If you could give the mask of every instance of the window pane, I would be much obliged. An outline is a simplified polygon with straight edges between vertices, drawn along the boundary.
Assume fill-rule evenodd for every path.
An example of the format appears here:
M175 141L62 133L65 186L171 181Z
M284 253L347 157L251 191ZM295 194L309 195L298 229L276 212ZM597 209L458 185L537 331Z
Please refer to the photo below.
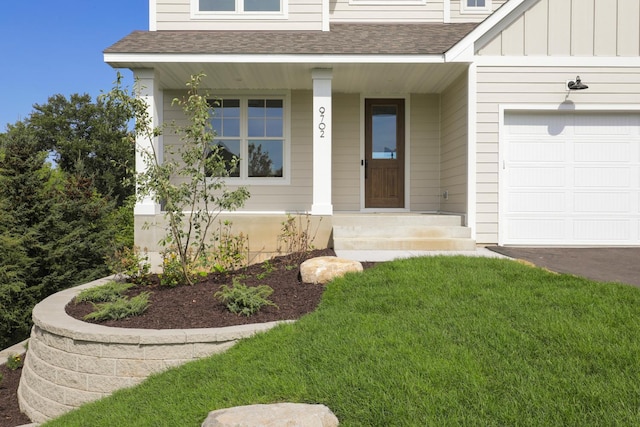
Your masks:
M240 137L240 101L237 99L224 99L226 100L215 101L213 104L213 111L212 126L215 131L217 136L228 137Z
M240 119L225 119L223 127L224 128L224 132L223 136L228 137L240 137Z
M218 157L211 159L211 164L206 172L206 176L224 176L223 170L227 172L229 177L240 177L240 163L239 159L233 168L233 160L240 158L240 140L216 140L214 143L214 147L209 155L210 158L215 155ZM220 161L224 162L223 169L215 170L216 164Z
M373 140L372 155L372 159L396 159L396 139L397 133L396 126L397 122L396 113L396 106L372 106L372 136Z
M283 118L283 100L266 100L266 106L267 110L266 112L266 116L272 118Z
M280 11L280 0L244 0L244 11Z
M278 119L267 119L266 122L266 137L283 137L283 121Z
M222 101L221 106L224 110L224 117L240 117L240 101L237 99L226 99Z
M261 118L248 119L248 133L249 137L261 137L265 136L265 119Z
M249 141L248 149L249 157L248 161L249 177L283 177L283 141Z
M235 11L235 0L199 0L199 11Z
M248 113L249 117L264 117L265 115L264 106L265 108L265 100L250 100L252 99L248 100Z

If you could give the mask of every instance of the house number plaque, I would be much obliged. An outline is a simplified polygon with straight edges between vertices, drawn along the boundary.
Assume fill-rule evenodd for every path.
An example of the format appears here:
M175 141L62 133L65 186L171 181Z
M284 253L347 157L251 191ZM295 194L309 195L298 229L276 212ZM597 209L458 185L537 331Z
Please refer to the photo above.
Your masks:
M320 107L318 111L319 111L319 115L320 119L318 126L319 132L319 137L324 139L325 135L326 123L324 122L325 116L325 111L326 111L325 107Z

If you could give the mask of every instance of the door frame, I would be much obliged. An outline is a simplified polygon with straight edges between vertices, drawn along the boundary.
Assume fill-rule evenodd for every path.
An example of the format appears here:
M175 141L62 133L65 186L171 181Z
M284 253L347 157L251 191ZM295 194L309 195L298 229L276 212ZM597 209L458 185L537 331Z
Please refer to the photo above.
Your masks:
M404 207L396 208L365 208L365 169L363 164L359 163L360 171L360 212L408 212L410 209L410 157L411 140L410 136L410 115L411 111L410 98L410 94L380 94L360 93L360 159L362 162L365 158L365 99L404 99L405 130L404 135Z

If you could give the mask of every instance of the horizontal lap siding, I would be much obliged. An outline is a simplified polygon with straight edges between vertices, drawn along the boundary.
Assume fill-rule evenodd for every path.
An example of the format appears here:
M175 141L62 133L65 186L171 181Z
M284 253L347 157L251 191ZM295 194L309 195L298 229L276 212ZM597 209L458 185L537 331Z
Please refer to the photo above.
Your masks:
M568 93L565 89L565 81L575 77L577 67L500 67L478 66L477 141L477 242L482 243L494 243L498 242L499 144L499 105L504 104L535 104L556 105L582 105L610 107L614 105L622 109L626 106L637 106L640 98L640 68L579 67L580 78L589 86L588 90ZM532 82L523 85L522 82Z
M441 191L448 191L448 200L442 200L441 211L463 213L467 211L467 173L468 151L467 143L468 137L468 95L467 75L465 73L443 92L441 97L442 107L441 176Z
M213 19L191 19L190 0L157 0L157 6L156 17L158 30L281 30L320 30L322 23L322 0L288 0L288 19L262 19L258 20L224 19L217 20Z
M333 114L332 151L332 172L333 176L332 185L332 194L334 210L339 211L360 211L360 180L361 168L360 163L361 157L360 148L361 144L360 127L360 94L340 94L334 93L332 101Z
M345 0L331 0L330 5L330 18L332 22L381 22L385 21L392 22L443 22L443 2L430 0L423 4L394 4L393 0L389 1L387 5L371 4L364 4L368 2L361 2Z
M410 98L410 192L410 211L438 211L440 202L440 101L439 96L434 94L412 94Z

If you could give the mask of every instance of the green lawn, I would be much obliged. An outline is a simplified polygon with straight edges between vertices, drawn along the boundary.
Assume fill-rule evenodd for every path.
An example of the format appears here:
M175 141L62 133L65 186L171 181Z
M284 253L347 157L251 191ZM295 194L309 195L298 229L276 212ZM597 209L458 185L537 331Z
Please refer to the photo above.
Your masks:
M242 342L224 354L197 361L153 377L137 387L124 390L52 422L46 426L199 426L209 411L230 406L281 401L323 403L333 410L343 426L367 426L522 425L587 426L640 425L640 289L624 285L600 283L565 275L558 275L507 260L453 257L411 259L382 264L359 275L350 275L329 285L319 309L294 324L282 326Z

